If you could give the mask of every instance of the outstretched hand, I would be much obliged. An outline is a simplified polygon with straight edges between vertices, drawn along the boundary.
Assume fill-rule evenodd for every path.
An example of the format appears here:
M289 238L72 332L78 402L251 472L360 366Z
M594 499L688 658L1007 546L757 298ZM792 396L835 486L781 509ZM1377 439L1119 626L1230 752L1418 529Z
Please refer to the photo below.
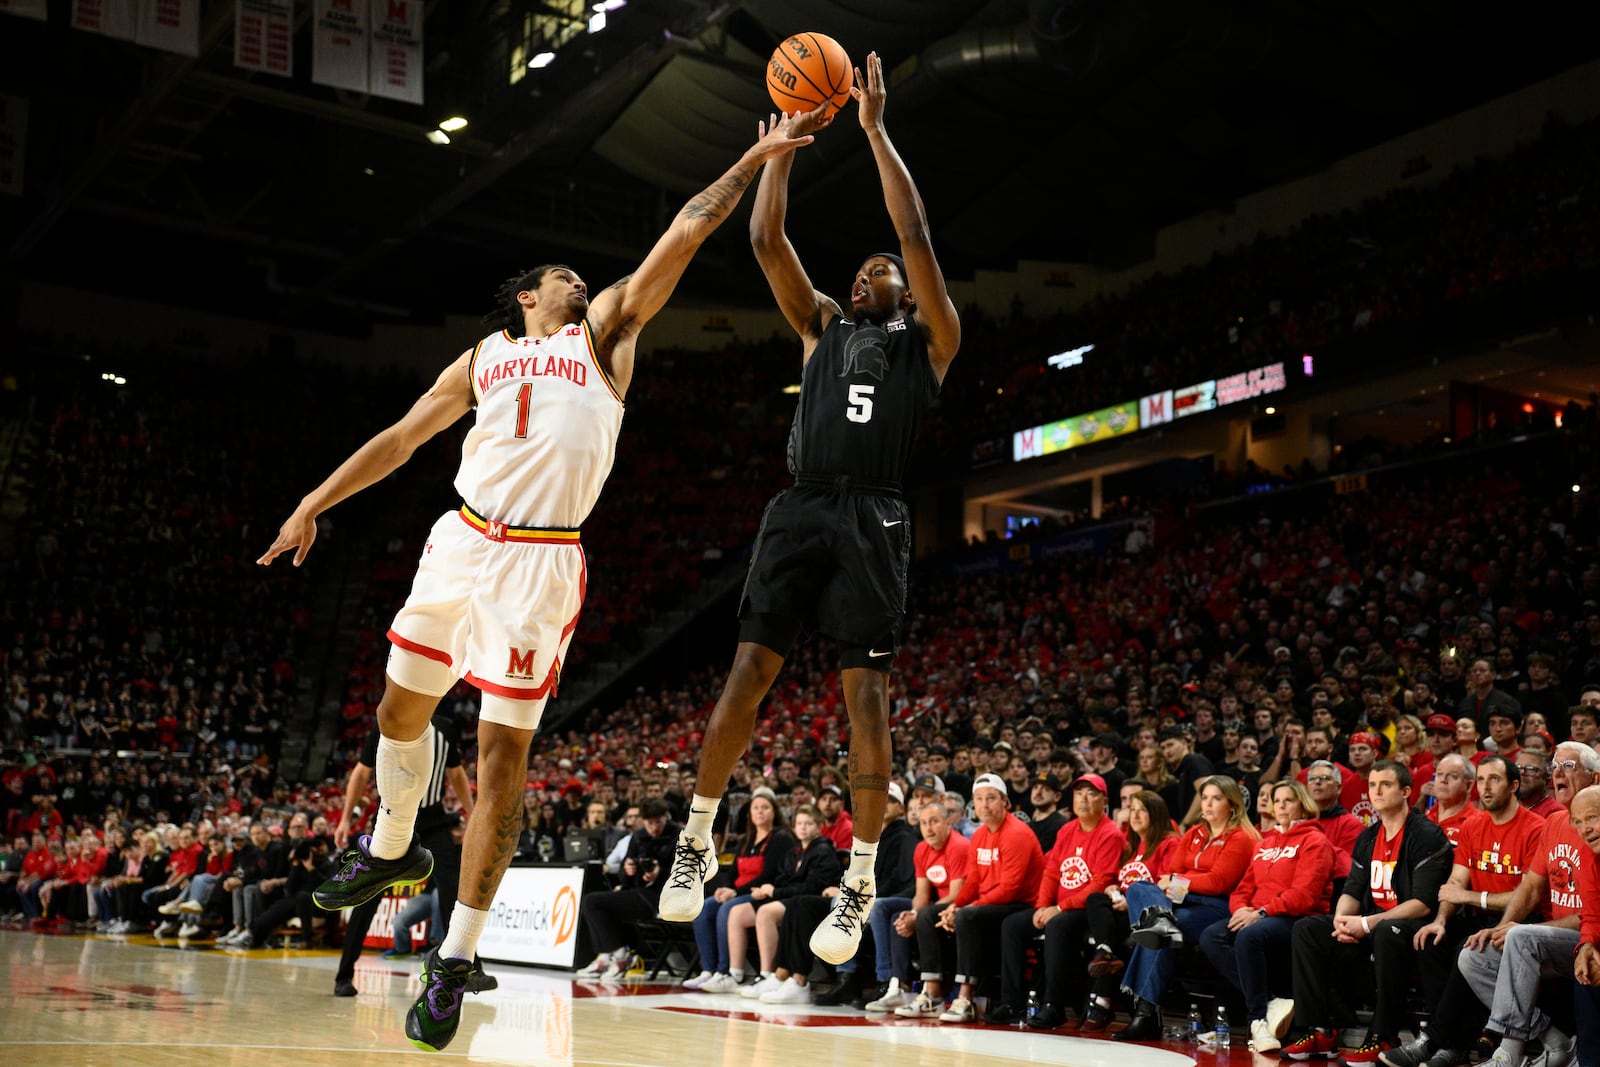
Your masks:
M754 162L759 163L811 143L814 139L813 135L796 131L796 118L807 113L797 112L793 115L785 114L758 122L758 140L746 154Z
M257 561L258 565L268 565L278 556L291 549L296 549L292 564L297 567L301 566L316 537L316 524L314 516L297 509L282 526L275 541Z
M870 130L881 126L886 93L881 60L875 51L868 54L865 79L860 68L855 69L851 93L858 105L858 115L863 129Z

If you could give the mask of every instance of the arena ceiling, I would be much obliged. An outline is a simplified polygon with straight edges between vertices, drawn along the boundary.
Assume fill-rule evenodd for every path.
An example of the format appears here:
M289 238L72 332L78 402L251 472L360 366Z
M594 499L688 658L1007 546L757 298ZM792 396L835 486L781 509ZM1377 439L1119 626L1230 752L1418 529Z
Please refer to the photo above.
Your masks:
M233 0L204 3L199 58L186 58L69 29L66 0L51 0L48 23L0 15L0 92L28 99L24 195L0 198L0 247L14 276L296 324L361 332L370 321L479 313L498 278L536 261L566 260L599 285L631 269L682 201L730 165L768 109L763 60L785 35L803 29L833 34L858 59L876 48L892 73L888 128L921 185L944 269L955 278L1029 259L1130 264L1148 257L1155 230L1595 58L1600 49L1593 5L1541 0L1492 13L1434 0L1032 0L634 0L610 12L605 30L572 36L550 64L509 85L514 48L579 0L429 0L425 25L426 105L415 106L312 84L309 2L296 4L295 77L254 74L233 67ZM796 243L819 285L840 288L863 251L892 240L868 151L852 112L798 161L791 206ZM742 216L715 238L685 280L684 291L712 304L764 306L769 298L748 254ZM472 123L442 147L423 135L453 112Z

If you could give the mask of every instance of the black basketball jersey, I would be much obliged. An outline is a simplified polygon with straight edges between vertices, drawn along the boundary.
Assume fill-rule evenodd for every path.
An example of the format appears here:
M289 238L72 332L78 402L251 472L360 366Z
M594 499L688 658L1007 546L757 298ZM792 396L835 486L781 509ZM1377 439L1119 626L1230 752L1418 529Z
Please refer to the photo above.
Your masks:
M884 324L857 324L838 316L825 329L803 371L800 396L788 444L788 467L794 475L846 476L899 488L902 484L920 423L939 393L939 383L929 361L926 341L915 322L908 318Z

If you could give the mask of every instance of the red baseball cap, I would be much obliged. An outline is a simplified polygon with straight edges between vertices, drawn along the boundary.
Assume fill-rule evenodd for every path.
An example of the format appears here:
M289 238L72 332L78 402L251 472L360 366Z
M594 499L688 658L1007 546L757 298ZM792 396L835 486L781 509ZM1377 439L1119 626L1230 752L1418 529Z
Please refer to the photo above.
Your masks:
M1436 713L1429 716L1425 723L1426 732L1444 732L1454 735L1456 728L1456 720L1449 715L1444 713Z
M1103 795L1108 796L1108 790L1103 777L1094 773L1086 773L1077 777L1072 784L1072 790L1076 790L1080 785L1087 785L1098 790Z

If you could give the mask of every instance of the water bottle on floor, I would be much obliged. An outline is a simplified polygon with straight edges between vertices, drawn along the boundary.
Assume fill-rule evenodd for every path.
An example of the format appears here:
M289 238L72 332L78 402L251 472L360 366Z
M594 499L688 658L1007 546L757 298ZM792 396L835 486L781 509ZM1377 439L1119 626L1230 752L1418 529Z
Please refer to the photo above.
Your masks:
M1197 1002L1191 1001L1188 1020L1187 1039L1188 1043L1198 1045L1203 1031L1201 1015Z
M1039 996L1037 990L1029 989L1028 998L1025 1013L1027 1019L1031 1020L1035 1018L1039 1011Z
M1216 1013L1216 1017L1213 1035L1213 1045L1219 1051L1226 1051L1231 1045L1231 1031L1225 1008L1218 1006Z

